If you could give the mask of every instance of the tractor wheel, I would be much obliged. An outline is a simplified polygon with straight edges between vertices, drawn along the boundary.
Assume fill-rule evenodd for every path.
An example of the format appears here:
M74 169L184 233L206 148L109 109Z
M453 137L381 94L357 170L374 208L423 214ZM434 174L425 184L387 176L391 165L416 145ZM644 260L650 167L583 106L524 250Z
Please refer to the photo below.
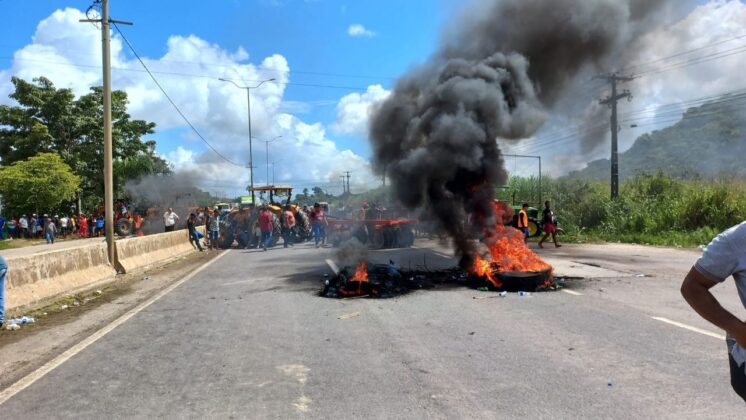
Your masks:
M133 233L133 229L132 222L128 219L122 218L118 220L114 223L115 232L120 236L128 236Z
M399 236L398 247L403 248L408 248L414 245L415 237L413 230L408 226L404 226L400 228Z
M312 235L312 231L310 221L308 217L302 210L298 210L295 214L296 225L297 235L300 240L299 242L303 242L309 239Z
M529 233L529 237L533 237L541 235L542 231L538 224L535 220L529 220L528 225Z
M371 236L369 234L369 239L370 247L374 249L382 249L385 244L385 240L384 229L374 229Z
M221 231L221 235L219 238L219 245L221 249L229 249L232 247L234 240L234 232L232 228L228 227Z

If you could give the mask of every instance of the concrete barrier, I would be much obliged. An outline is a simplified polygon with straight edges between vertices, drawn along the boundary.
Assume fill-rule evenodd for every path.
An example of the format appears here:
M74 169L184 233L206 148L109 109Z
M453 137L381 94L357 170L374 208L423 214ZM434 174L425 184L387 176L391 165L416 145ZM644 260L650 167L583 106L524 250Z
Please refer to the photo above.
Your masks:
M116 241L116 251L118 263L117 267L120 272L127 273L152 266L156 264L162 264L182 255L189 252L194 252L195 248L189 242L187 230L179 230L172 232L162 233L138 237L129 238Z
M106 242L100 242L82 245L77 247L6 258L9 268L8 275L6 279L6 309L10 310L32 305L46 299L67 293L74 293L80 290L93 286L97 283L113 278L116 274L116 270L108 263Z

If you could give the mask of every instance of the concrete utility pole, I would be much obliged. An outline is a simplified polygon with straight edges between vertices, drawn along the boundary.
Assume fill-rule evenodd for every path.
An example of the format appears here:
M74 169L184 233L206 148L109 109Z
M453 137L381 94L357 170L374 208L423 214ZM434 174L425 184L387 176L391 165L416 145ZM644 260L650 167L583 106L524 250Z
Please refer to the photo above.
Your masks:
M611 83L611 95L599 102L603 105L609 105L612 111L610 123L611 135L611 200L618 198L619 182L618 151L618 133L619 129L617 119L617 104L618 100L626 98L631 101L632 96L629 90L625 90L621 93L617 93L617 82L627 82L632 81L635 77L627 76L620 76L615 73L598 76L595 78L605 80Z
M110 51L110 24L114 23L131 25L131 22L117 21L111 20L109 14L109 0L101 0L101 19L84 19L79 22L97 23L101 24L102 36L103 91L103 102L104 166L104 180L105 234L107 245L108 256L110 264L115 265L115 260L113 208L113 169L111 100L111 74Z
M346 171L347 185L347 192L350 193L350 171Z
M344 175L340 175L341 180L342 178L343 195L347 192L346 189L345 181L345 177Z
M218 80L234 84L238 88L246 90L247 98L248 122L250 156L249 157L249 163L248 167L250 172L250 184L249 188L251 193L252 201L252 205L256 205L253 178L253 171L254 167L253 162L253 158L251 124L250 92L251 89L256 89L266 82L270 82L276 80L274 78L263 80L255 86L241 86L232 80L221 78Z

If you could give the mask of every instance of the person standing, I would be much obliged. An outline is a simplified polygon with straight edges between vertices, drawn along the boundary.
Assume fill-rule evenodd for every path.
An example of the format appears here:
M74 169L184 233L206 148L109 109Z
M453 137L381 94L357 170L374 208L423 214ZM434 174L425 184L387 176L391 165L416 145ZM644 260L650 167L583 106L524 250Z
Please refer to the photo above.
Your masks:
M0 327L1 329L4 323L4 296L5 290L4 285L6 276L8 269L7 263L4 258L0 255Z
M264 251L267 251L267 248L270 243L272 239L272 233L273 229L272 216L267 207L263 207L260 213L259 218L259 225L261 233L261 244Z
M88 222L86 217L82 212L79 217L80 217L79 228L79 236L82 238L86 238L88 235Z
M556 227L554 223L554 215L550 207L550 201L545 201L545 208L542 213L542 221L545 234L539 242L538 244L540 248L543 248L543 242L551 235L556 248L562 247L557 240L556 231Z
M12 239L17 239L17 229L18 221L12 215L8 220L7 225L8 223L8 228L9 238Z
M216 250L218 249L219 229L219 224L220 220L219 211L216 207L213 211L209 216L208 222L206 228L208 229L210 241L210 248Z
M529 221L527 212L529 207L528 203L523 203L522 207L518 214L517 225L518 229L524 234L524 242L528 242L528 239L530 235L528 224Z
M191 213L187 220L187 226L189 238L190 243L195 243L197 248L200 253L204 251L200 243L200 237L196 228L198 224L197 217L196 213Z
M19 222L20 238L24 239L25 238L29 238L29 223L27 218L26 215L22 215L22 216L19 220Z
M64 238L66 241L69 231L69 222L70 220L67 215L63 214L63 215L59 220L60 227L60 231L63 236L63 240Z
M135 212L133 219L133 224L135 236L140 237L144 236L144 232L142 230L143 219L139 212Z
M95 220L95 225L94 229L95 235L96 237L100 237L104 230L105 226L105 220L103 216L104 215L99 215Z
M45 223L44 230L47 244L54 244L55 234L57 232L57 228L55 223L52 219L48 218L47 217L47 221Z
M163 221L165 228L165 232L170 232L174 231L175 226L178 222L180 218L173 210L173 208L169 207L163 216Z
M726 340L732 389L746 402L746 322L722 307L709 289L731 277L735 280L736 288L743 306L746 308L746 222L741 223L723 232L713 239L688 273L681 285L681 294L689 305L703 318L726 332Z
M291 205L286 205L283 212L282 225L282 232L284 244L284 248L286 248L293 245L290 239L292 236L292 232L296 225L295 217L291 209Z
M315 245L318 248L322 239L322 227L326 225L327 221L324 212L319 203L314 203L313 209L310 214L310 218L312 226L312 232L314 237Z
M5 225L5 219L1 214L0 217L0 240L4 240L5 238L5 231L4 233Z

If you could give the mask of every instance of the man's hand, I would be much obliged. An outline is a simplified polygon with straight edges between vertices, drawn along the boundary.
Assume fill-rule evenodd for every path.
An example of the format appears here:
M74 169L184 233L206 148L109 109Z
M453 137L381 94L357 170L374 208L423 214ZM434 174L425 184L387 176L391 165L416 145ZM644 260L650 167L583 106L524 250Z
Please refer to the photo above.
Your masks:
M733 337L736 341L742 348L746 349L746 323L740 322L734 326L731 330L727 331L729 335Z

